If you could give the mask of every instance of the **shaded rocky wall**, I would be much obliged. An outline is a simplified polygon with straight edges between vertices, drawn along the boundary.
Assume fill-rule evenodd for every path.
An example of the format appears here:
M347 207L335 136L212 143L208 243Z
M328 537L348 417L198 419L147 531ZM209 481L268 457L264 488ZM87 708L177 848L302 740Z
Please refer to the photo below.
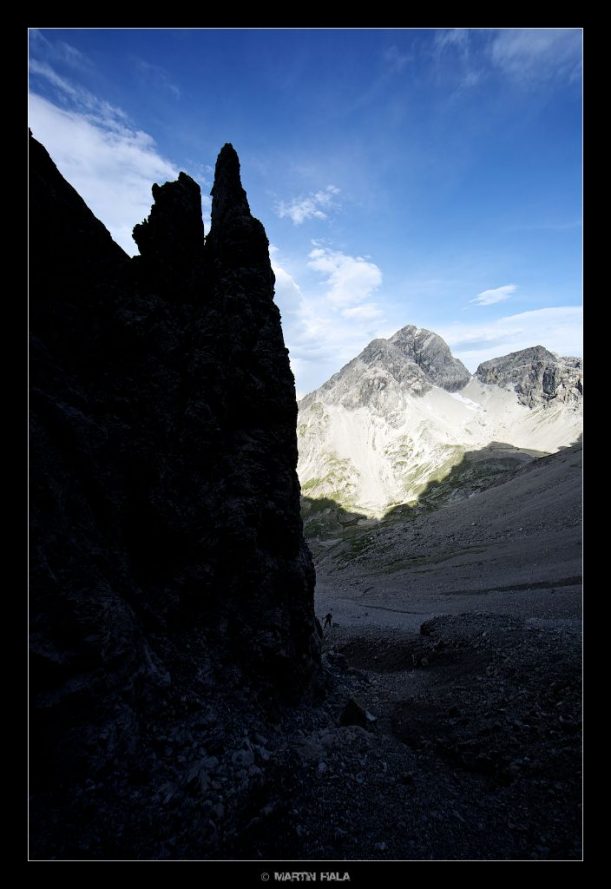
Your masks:
M218 157L213 193L212 230L204 242L199 185L182 172L176 182L152 187L155 201L149 218L133 230L142 255L130 260L58 171L43 147L32 137L30 152L31 478L31 738L33 791L53 791L102 769L138 746L140 713L162 689L172 692L174 664L186 634L197 634L204 649L250 683L265 684L271 694L306 694L318 680L319 646L313 615L314 570L300 519L294 383L273 296L274 282L264 228L250 213L235 150L227 144Z

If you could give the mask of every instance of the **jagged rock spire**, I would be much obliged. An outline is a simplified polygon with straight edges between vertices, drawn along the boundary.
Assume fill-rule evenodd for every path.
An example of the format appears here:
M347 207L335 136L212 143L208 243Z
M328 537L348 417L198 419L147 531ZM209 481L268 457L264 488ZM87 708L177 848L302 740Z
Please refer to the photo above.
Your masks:
M155 184L151 188L154 201L149 217L133 229L133 236L143 258L154 262L168 263L174 267L191 263L202 255L204 244L204 227L202 219L200 186L189 176L182 171L176 181L166 183L160 186Z
M211 219L212 227L223 222L228 212L251 216L246 193L242 187L240 173L240 162L236 151L231 143L226 143L221 150L216 162L214 183L211 193L213 199L212 204Z
M265 270L266 282L273 287L274 279L269 258L269 244L263 225L251 215L246 193L241 184L239 158L232 144L226 143L221 150L216 163L214 184L212 190L211 230L207 243L213 260L219 261L226 270L259 267L259 273Z
M35 858L95 856L110 847L126 857L135 851L134 834L163 835L163 808L156 828L135 826L124 799L132 799L131 774L153 794L170 772L153 751L159 729L174 731L188 693L206 706L224 692L217 677L228 676L257 703L316 691L320 677L320 645L313 612L314 567L303 536L297 475L296 406L294 385L273 293L273 280L264 226L251 216L240 181L237 154L226 145L217 164L213 231L204 243L199 186L182 172L177 181L153 187L154 207L134 233L142 255L129 259L61 176L42 147L33 142L31 153L31 477L32 753L30 783ZM191 808L178 805L190 822ZM194 829L199 850L202 830Z

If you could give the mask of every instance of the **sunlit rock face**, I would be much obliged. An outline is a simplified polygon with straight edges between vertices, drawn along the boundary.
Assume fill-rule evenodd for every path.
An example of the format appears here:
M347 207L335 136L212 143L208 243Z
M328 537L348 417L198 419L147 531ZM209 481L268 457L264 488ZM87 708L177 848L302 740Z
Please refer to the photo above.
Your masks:
M321 522L320 511L329 508L327 500L361 516L378 518L399 505L419 503L432 485L443 482L466 457L497 443L542 455L577 441L582 429L582 381L581 358L560 358L539 346L483 363L473 376L451 353L443 338L431 331L407 325L388 339L374 339L361 353L313 393L307 395L299 402L299 473L305 498L304 511L308 533Z

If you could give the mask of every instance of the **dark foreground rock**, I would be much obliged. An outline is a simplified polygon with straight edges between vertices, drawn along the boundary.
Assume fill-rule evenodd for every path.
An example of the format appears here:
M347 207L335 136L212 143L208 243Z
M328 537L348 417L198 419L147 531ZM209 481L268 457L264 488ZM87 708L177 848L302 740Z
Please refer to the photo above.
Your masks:
M129 260L55 167L44 148L32 138L30 151L31 359L31 842L33 857L165 855L172 846L169 834L198 831L193 822L164 827L161 806L171 804L172 794L158 787L175 768L173 738L188 711L197 710L203 726L185 729L206 764L197 774L200 785L211 786L211 749L201 747L208 710L220 686L227 687L222 721L239 720L240 694L248 688L255 712L285 697L294 701L317 692L320 660L313 610L314 569L302 532L296 464L296 394L273 295L274 281L264 228L250 213L234 149L227 144L219 154L213 192L212 231L204 242L199 186L182 172L177 182L153 187L154 205L149 219L134 229L142 256ZM206 857L215 837L202 826L200 856Z
M131 813L130 835L137 838L139 856L272 860L492 860L568 860L581 857L580 631L572 621L555 626L486 613L437 618L425 624L425 633L336 628L325 640L328 693L318 706L274 706L240 688L219 684L217 696L203 708L198 686L171 700L161 695L163 722L146 726L152 740L149 756L161 762L158 787L132 787L123 804ZM340 724L347 705L354 700L379 718L367 727ZM108 839L110 849L122 850L121 838Z
M426 623L422 634L370 628L338 630L325 643L331 653L344 654L347 664L340 670L338 657L324 658L333 675L333 690L319 714L320 724L309 730L303 725L301 742L280 743L277 764L292 748L293 762L280 768L278 803L285 798L285 816L270 836L263 833L243 847L254 857L283 857L332 859L533 860L579 859L581 855L581 766L580 627L575 622L559 622L556 626L500 615L483 613L440 617ZM372 727L338 726L336 720L353 696L380 718Z

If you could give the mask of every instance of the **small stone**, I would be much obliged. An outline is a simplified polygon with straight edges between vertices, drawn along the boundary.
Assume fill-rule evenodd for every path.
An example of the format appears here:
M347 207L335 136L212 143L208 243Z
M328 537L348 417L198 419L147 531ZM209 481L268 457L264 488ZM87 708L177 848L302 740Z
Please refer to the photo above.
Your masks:
M271 753L264 747L257 747L257 753L263 762L268 762L271 757Z
M253 752L249 750L238 750L232 756L232 760L233 764L244 768L247 768L254 764L254 760L255 758Z
M208 771L214 771L218 768L219 764L219 759L215 756L210 756L203 759L201 765Z
M355 725L364 728L368 725L367 713L358 705L354 699L350 699L343 710L339 720L341 726L350 726Z

